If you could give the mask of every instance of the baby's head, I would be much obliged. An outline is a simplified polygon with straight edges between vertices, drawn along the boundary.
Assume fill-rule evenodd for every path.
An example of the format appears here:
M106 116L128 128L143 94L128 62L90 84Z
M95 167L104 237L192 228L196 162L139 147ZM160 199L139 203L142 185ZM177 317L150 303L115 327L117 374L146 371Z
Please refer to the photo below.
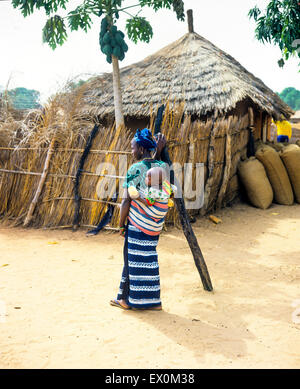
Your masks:
M146 175L145 182L148 187L153 186L151 187L156 187L161 186L163 182L166 178L166 173L164 169L159 167L155 167L148 170Z

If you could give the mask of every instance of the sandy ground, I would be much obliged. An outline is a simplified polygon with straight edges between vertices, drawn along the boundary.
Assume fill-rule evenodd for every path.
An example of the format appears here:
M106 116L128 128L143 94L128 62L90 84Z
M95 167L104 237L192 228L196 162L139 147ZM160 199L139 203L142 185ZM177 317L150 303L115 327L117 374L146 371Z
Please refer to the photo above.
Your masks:
M243 203L216 213L223 221L217 226L206 218L199 219L193 226L208 267L214 288L213 292L204 291L184 235L180 230L170 229L162 234L158 246L161 280L161 294L164 310L160 312L147 312L125 311L109 306L109 300L117 294L122 268L122 238L115 234L103 232L93 237L86 237L84 232L32 230L0 228L0 345L0 368L232 368L300 368L300 362L300 304L300 205L290 207L274 205L266 211L255 209Z

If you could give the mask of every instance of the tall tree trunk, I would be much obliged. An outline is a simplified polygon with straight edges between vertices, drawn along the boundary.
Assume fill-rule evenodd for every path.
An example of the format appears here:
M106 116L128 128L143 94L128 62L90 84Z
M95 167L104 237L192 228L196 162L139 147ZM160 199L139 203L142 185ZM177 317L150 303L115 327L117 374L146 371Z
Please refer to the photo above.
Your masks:
M123 113L122 98L120 82L120 78L119 63L118 58L113 55L112 54L113 75L113 83L114 99L115 115L116 127L117 129L120 125L124 125L124 118Z

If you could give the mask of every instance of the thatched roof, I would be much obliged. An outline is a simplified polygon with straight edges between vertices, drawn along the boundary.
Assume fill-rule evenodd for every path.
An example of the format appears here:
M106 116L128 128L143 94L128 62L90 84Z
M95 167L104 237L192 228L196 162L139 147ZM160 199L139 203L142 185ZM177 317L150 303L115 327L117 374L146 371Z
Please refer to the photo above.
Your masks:
M288 117L294 112L280 98L259 79L250 73L233 58L196 33L192 32L186 34L178 40L146 58L142 61L120 69L124 115L134 117L146 117L150 115L151 105L155 108L169 99L171 101L185 101L187 114L206 115L216 110L222 114L235 107L237 103L245 99L249 98L263 110L276 118L282 115ZM90 80L86 86L84 111L102 117L106 115L114 115L112 73L99 76Z

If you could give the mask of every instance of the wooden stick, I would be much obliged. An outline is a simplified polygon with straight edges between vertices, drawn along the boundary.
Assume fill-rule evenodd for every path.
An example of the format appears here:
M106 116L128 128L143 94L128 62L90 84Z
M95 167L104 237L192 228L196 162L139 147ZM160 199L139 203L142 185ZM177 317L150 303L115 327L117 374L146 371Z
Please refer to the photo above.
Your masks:
M212 291L213 289L211 281L205 261L196 237L194 233L191 225L189 219L185 206L184 199L181 193L180 197L175 197L174 200L179 216L183 231L188 243L191 250L193 256L194 262L201 278L203 286L206 291ZM162 160L167 163L171 166L172 164L168 152L165 147L162 153ZM174 183L177 188L180 188L180 185L177 181L174 174Z
M82 171L82 173L80 174L88 176L103 177L115 179L117 178L120 179L125 179L125 176L110 175L106 174L101 174L88 172Z
M80 159L79 164L76 175L74 185L74 209L73 226L73 230L74 232L78 228L80 215L80 205L81 197L79 191L80 178L82 173L85 161L87 157L92 146L93 141L97 134L99 129L99 127L96 123L95 125L89 136L87 140L86 146L84 150Z
M201 210L200 211L200 216L204 216L208 208L209 204L210 197L213 180L213 175L215 163L214 158L215 158L215 154L214 150L215 146L215 134L218 128L219 127L215 124L217 116L215 112L212 124L212 128L210 134L210 139L208 157L208 176L205 187L204 194L204 204Z
M35 172L10 170L4 169L0 169L0 172L16 174L32 175L36 176L40 176L44 173ZM124 179L125 177L126 176L121 176L111 175L101 174L86 172L82 172L81 175L100 177L104 177L114 179L118 178L119 179ZM75 179L76 177L77 176L70 175L58 174L52 173L48 173L48 176L59 178L68 178Z
M108 201L94 199L86 198L81 198L82 201L98 202L101 203L109 204L115 206L120 206L120 203L116 203ZM44 200L43 203L49 202L57 200L74 200L74 197L55 197L57 198L47 199L49 200Z
M106 226L102 227L107 230L118 231L119 231L119 228L112 227ZM97 228L97 226L87 225L83 224L79 226L81 226L81 227L96 228Z
M191 9L187 10L188 22L188 29L189 33L193 33L194 32L193 19L193 11L194 10Z
M251 107L248 108L249 122L249 126L253 131L254 129L254 115L253 108Z
M232 158L231 135L231 130L230 126L231 126L232 117L230 116L228 120L228 123L226 123L227 128L226 129L226 148L225 152L226 156L226 163L223 175L223 179L221 187L219 191L218 197L216 205L217 208L221 208L223 204L223 200L226 192L229 181L230 176L229 178L231 167Z
M40 176L43 174L41 173L34 172L22 171L10 170L4 169L0 169L0 172L8 173L19 174L32 175L36 176Z
M176 196L174 200L176 207L179 216L183 231L188 243L191 250L193 256L194 262L201 278L203 286L206 291L212 291L213 289L211 281L205 261L197 240L190 223L188 215L186 210L184 200L181 192L180 196ZM161 157L162 161L166 162L170 166L172 166L172 162L169 155L167 148L165 147L162 151ZM180 183L179 185L175 176L174 171L171 171L170 177L171 183L175 184L180 191ZM155 128L155 134L160 131L160 122ZM158 109L160 110L163 106Z
M128 151L124 151L104 150L90 150L90 153L109 154L126 154L130 155L132 153ZM0 147L0 150L20 151L30 151L41 150L39 151L47 150L47 148L37 148L39 147L33 148L22 148L4 147ZM76 152L81 153L85 150L83 149L67 149L59 148L54 151L55 152Z
M27 227L32 219L35 208L43 188L47 175L51 159L51 158L55 144L55 138L53 138L50 144L47 154L44 166L43 172L40 179L37 190L33 199L30 205L27 215L23 224L24 227Z
M64 229L67 228L71 228L74 226L72 225L66 225L62 226L58 226L46 227L42 228L45 230ZM103 228L107 230L119 231L119 229L117 228L106 226ZM84 225L84 224L80 226L83 227L92 228L96 228L98 226Z
M265 144L267 140L267 126L268 116L265 114L264 113L263 120L263 134L262 139Z

